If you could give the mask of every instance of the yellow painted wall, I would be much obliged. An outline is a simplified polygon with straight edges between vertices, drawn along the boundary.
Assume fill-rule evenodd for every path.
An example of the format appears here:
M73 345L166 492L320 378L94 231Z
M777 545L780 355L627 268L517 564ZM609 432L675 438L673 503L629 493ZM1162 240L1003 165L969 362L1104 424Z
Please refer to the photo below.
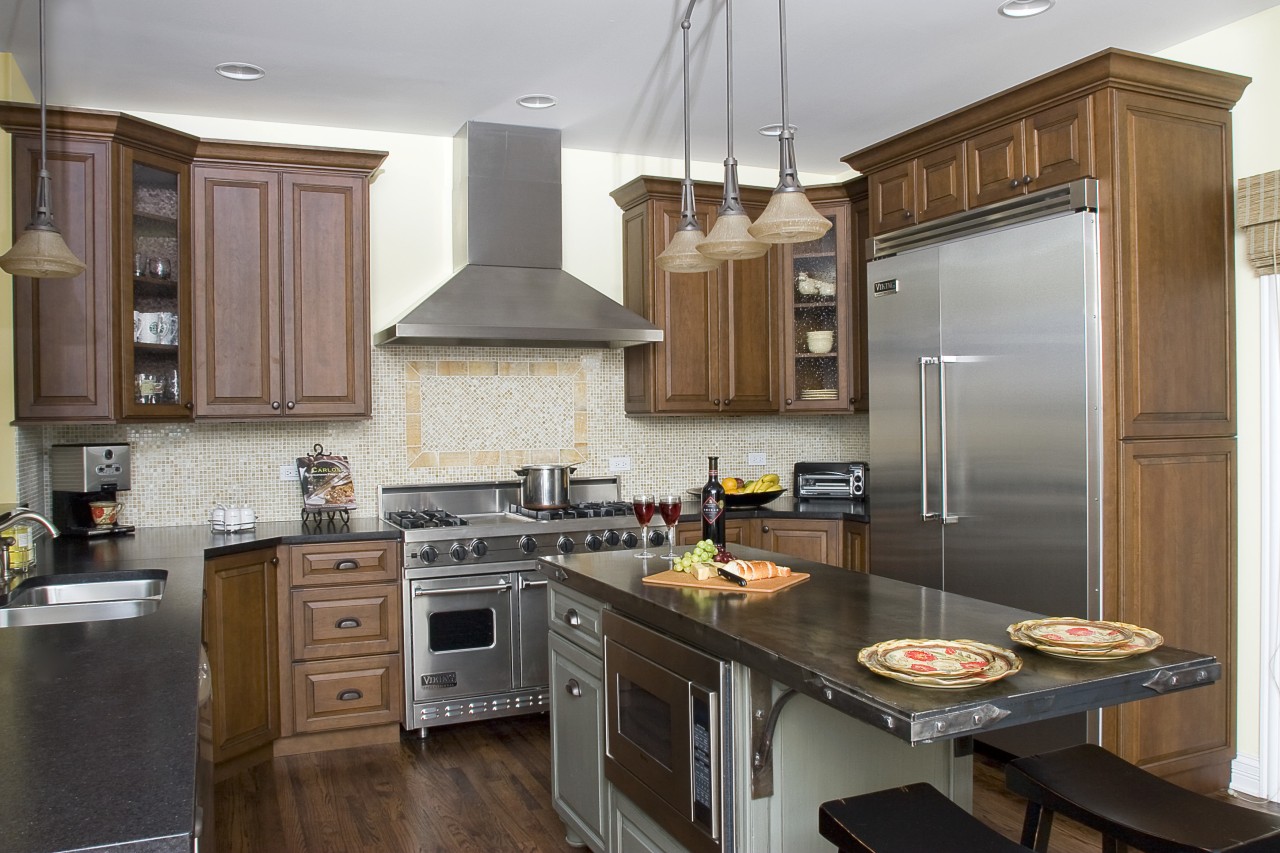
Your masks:
M11 503L17 501L17 478L14 428L10 425L14 416L14 375L13 366L12 277L0 270L0 503ZM0 254L12 245L13 232L10 135L0 130ZM0 52L0 100L31 102L35 99L11 54Z
M1262 677L1262 651L1259 647L1261 543L1261 485L1259 475L1261 444L1276 437L1260 435L1260 323L1262 319L1258 279L1244 258L1241 242L1237 240L1236 254L1238 477L1238 570L1237 743L1239 756L1251 758L1259 755L1259 714ZM1160 54L1166 58L1247 75L1254 79L1233 111L1233 167L1237 178L1280 169L1280 57L1274 46L1280 39L1280 6L1170 48Z

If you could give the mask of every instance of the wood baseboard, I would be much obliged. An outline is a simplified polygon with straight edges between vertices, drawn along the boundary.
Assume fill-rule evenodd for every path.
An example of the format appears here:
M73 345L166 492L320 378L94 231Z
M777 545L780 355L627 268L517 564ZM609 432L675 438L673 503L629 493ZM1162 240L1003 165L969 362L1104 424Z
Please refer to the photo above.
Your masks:
M400 727L398 723L391 723L354 729L329 732L299 734L275 740L272 745L272 754L277 757L338 749L398 742L400 735Z

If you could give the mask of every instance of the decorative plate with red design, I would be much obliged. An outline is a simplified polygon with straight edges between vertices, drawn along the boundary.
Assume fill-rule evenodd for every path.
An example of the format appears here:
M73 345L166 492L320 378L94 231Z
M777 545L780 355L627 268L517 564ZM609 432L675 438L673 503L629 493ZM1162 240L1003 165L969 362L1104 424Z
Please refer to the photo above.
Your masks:
M1023 663L1012 651L970 640L901 639L881 642L860 650L858 661L879 675L914 685L950 689L966 688L990 683L1017 672Z
M1044 620L1026 620L1009 626L1008 631L1013 641L1048 655L1076 660L1118 660L1149 652L1163 644L1163 637L1155 631L1131 624L1118 622L1096 622L1092 624L1110 626L1129 631L1132 635L1129 640L1113 647L1093 648L1081 648L1055 644L1049 640L1037 639L1028 633L1029 629Z
M1027 638L1042 644L1079 649L1107 649L1116 647L1132 641L1134 634L1132 630L1118 623L1088 620L1071 617L1056 617L1024 622L1021 631Z

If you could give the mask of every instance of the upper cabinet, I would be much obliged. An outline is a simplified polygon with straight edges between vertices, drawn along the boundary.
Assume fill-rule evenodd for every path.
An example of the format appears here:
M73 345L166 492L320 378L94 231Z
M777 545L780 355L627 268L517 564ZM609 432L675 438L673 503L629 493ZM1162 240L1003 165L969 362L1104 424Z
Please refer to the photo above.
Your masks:
M94 422L274 417L341 418L367 416L370 411L368 288L368 181L385 152L206 141L120 113L54 108L49 111L48 163L52 179L54 217L73 252L86 263L86 271L74 279L14 279L16 420L23 423ZM0 126L13 134L14 229L23 229L32 211L39 158L39 110L32 104L0 104Z
M865 194L861 178L844 186L809 188L809 196L835 226L824 238L809 244L774 247L762 258L724 263L707 274L670 274L655 263L680 222L680 181L641 176L611 194L623 210L624 303L664 330L664 341L625 349L625 407L628 414L739 414L816 411L847 411L865 404L865 328L858 288L865 290L865 274L855 257L854 241L860 227L865 232ZM706 233L713 227L721 193L719 184L697 183L698 221ZM768 203L769 189L743 187L742 200L749 215L757 217ZM831 331L832 347L824 353L809 349L809 331Z

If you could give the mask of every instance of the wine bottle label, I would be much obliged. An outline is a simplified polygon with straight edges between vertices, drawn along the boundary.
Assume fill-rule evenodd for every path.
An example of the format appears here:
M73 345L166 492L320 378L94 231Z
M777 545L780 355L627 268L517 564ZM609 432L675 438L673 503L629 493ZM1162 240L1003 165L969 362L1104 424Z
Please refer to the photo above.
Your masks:
M720 516L724 510L722 501L717 501L714 495L708 495L702 504L702 518L709 524L713 524Z

